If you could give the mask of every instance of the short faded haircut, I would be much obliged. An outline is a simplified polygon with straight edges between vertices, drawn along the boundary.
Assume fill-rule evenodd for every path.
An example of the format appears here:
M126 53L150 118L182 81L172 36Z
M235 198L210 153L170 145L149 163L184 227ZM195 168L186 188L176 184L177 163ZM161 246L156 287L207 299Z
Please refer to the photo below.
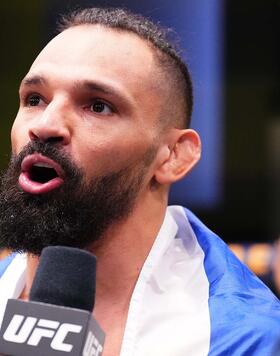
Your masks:
M190 124L193 107L193 88L190 74L187 66L181 57L180 50L168 40L169 30L164 28L139 14L135 14L123 8L102 8L94 7L75 10L65 15L62 15L58 23L58 32L62 32L67 29L76 26L93 24L121 31L133 33L150 44L154 51L155 56L164 74L164 82L166 83L170 105L179 105L179 114L172 115L172 109L162 108L166 113L164 120L166 125L171 125L180 128L187 128Z

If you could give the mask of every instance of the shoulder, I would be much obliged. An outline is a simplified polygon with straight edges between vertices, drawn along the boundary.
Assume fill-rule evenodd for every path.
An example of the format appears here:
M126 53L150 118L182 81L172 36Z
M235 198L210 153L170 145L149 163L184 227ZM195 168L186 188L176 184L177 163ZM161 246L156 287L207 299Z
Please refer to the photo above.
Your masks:
M204 225L195 215L185 208L184 212L191 226L197 240L204 254L204 268L209 284L209 297L208 301L211 330L210 345L210 350L209 355L267 355L277 355L272 351L278 339L280 343L280 303L278 299L245 265L240 262L221 239Z
M204 267L209 283L209 298L213 297L218 298L225 294L230 295L235 299L239 300L254 301L255 305L262 305L266 301L274 304L278 307L280 306L280 302L263 282L245 265L236 257L225 243L214 233L209 229L192 213L188 210L184 209L185 213L194 232L198 243L203 251L204 255Z

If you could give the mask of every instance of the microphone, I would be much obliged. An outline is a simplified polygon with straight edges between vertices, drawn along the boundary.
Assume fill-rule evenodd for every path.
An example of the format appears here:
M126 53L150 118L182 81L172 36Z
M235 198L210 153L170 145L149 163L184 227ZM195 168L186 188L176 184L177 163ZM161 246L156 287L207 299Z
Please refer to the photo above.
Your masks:
M43 249L40 260L30 293L30 298L28 302L19 300L9 299L6 308L0 332L0 353L5 355L20 356L24 355L29 356L98 356L102 355L105 338L105 334L92 316L95 298L96 270L96 257L87 252L76 248L54 246Z

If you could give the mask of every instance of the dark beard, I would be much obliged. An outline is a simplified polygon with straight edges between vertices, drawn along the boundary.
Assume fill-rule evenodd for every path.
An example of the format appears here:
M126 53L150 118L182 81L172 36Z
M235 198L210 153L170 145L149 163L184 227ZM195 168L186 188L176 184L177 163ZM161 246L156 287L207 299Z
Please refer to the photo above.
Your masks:
M0 190L0 248L6 248L19 252L28 252L39 256L44 247L52 245L60 245L81 248L85 248L100 238L110 225L129 216L132 210L144 176L147 168L154 156L154 149L150 149L145 155L141 161L112 173L92 178L91 182L86 184L84 178L84 172L80 169L64 154L55 145L33 141L17 156L12 156L8 169L3 175ZM19 188L17 183L21 168L21 163L25 156L35 152L40 153L54 160L60 164L65 174L65 181L61 187L49 193L42 195L33 195L26 193Z

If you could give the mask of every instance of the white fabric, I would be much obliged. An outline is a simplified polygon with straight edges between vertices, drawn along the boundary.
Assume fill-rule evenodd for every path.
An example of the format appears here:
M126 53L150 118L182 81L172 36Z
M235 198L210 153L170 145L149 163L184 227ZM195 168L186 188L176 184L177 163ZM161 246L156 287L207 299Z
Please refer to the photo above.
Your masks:
M164 222L142 270L131 299L126 327L120 356L153 356L157 355L166 356L200 356L208 354L210 342L210 320L208 304L208 298L209 284L203 265L204 254L198 243L184 212L181 207L169 207Z
M198 243L184 212L181 207L169 207L166 214L165 219L148 257L142 269L131 299L120 356L203 356L208 354L210 342L210 320L208 304L209 288L208 280L203 266L204 254ZM6 305L7 298L17 298L23 289L26 264L22 256L17 256L8 268L0 281L1 296L0 301L0 322Z

